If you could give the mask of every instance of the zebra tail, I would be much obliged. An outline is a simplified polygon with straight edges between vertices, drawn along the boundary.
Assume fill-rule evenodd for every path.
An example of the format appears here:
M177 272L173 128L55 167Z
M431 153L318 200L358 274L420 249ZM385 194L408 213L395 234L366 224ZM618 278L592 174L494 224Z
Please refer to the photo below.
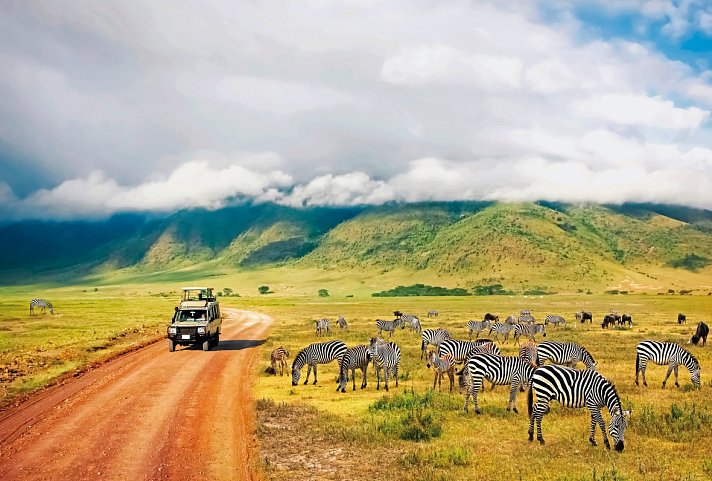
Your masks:
M529 385L527 397L527 401L528 415L530 419L532 414L533 408L533 383L530 382Z
M637 381L638 371L639 373L640 356L638 352L636 355L636 372L635 370L636 379Z

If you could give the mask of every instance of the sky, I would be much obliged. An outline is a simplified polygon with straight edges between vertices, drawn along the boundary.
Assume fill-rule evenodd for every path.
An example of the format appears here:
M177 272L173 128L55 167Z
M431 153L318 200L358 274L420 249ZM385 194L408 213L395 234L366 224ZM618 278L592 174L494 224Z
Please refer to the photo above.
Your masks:
M378 204L391 201L463 200L554 201L581 203L659 202L712 209L712 2L704 0L564 0L556 2L529 0L462 1L458 0L270 0L156 1L30 0L0 3L0 220L45 219L100 219L122 212L168 213L195 207L213 209L240 201L271 202L293 206Z

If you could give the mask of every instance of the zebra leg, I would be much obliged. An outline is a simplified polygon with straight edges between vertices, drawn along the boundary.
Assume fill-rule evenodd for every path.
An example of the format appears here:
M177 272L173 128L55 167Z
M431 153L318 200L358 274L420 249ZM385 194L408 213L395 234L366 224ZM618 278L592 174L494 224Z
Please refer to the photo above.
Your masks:
M398 386L398 373L399 365L396 365L394 368L394 374L396 385L397 388Z
M315 363L314 368L314 378L313 385L316 385L317 383L317 366Z
M439 375L437 370L434 370L434 378L433 387L432 389L434 390L436 386L438 379Z
M646 372L647 363L645 361L641 361L640 372L643 380L643 384L646 388L647 387Z
M537 402L534 407L530 421L529 436L529 440L533 442L534 427L534 423L536 420L537 434L537 439L542 445L546 443L543 437L541 424L543 416L548 412L548 402L544 403Z
M483 377L473 377L472 388L472 393L473 401L475 408L475 413L479 415L481 412L478 405L478 394L483 385Z
M675 368L675 364L671 363L667 371L666 375L662 384L663 389L664 388L666 387L666 383L669 377Z
M352 368L352 377L353 389L351 390L355 391L355 368ZM362 373L363 374L363 370ZM363 377L363 375L361 376Z
M366 387L367 383L367 366L368 368L367 364L365 367L361 368L362 374L362 380L361 389L363 389ZM355 390L355 385L354 388Z
M451 368L451 369L447 371L450 382L450 387L449 392L452 393L454 386L454 369Z
M679 388L678 375L678 371L679 365L675 365L674 369L675 381L675 386Z
M377 377L377 390L380 390L380 373L381 369L378 367L376 367Z
M308 384L309 377L311 373L312 367L311 363L310 365L309 363L308 366L307 375L305 380L303 384L305 385Z
M520 383L519 379L516 378L512 380L510 387L510 395L506 410L510 412L510 406L514 412L518 414L518 410L516 406L516 394L518 390L521 383Z
M589 441L593 444L591 445L597 446L595 439L595 435L596 425L600 426L605 447L610 450L610 444L606 433L605 424L604 420L601 414L600 408L597 406L589 406L591 414L591 423L590 436Z
M390 367L384 367L384 373L385 389L387 393L389 390L388 382L389 376Z

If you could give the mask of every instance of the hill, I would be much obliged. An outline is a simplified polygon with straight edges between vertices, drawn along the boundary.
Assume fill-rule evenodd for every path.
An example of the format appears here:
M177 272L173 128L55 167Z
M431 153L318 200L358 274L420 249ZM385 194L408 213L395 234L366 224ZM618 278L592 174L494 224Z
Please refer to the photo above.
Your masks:
M202 276L213 270L226 274L253 273L276 269L283 273L305 272L346 273L355 279L367 276L381 289L395 287L389 283L401 281L403 285L414 282L472 289L476 286L502 284L505 289L520 293L530 290L582 291L590 288L612 290L708 289L712 282L712 212L676 206L646 204L604 205L573 205L553 203L435 202L351 208L292 208L268 204L235 206L215 211L186 210L165 218L118 216L103 222L23 223L0 227L0 280L5 283L22 283L30 279L51 279L54 273L64 281L80 282L120 271L123 279L175 274L182 279Z

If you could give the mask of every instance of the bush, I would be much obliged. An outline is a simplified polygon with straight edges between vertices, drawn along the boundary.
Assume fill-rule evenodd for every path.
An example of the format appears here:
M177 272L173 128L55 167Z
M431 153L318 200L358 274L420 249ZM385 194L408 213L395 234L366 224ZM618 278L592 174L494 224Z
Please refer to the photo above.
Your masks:
M263 285L258 287L258 290L260 294L266 294L270 293L270 289L269 286Z
M327 289L319 289L318 292L318 296L321 297L329 297L329 293Z
M711 263L710 259L694 254L690 254L686 256L672 261L668 264L674 268L680 268L695 272L702 268L706 267Z
M467 290L462 288L448 288L436 286L431 286L423 284L415 284L410 286L398 286L395 288L385 291L377 292L372 294L373 297L397 297L420 296L468 296L469 294Z
M636 416L636 422L632 425L636 432L653 437L679 442L687 442L705 433L699 433L703 428L707 428L712 421L712 414L707 407L693 403L681 405L673 403L670 408L669 412L660 412L648 404L641 408Z
M512 295L515 293L511 291L504 290L502 284L494 284L492 285L487 285L475 286L473 289L473 295L478 296L503 295Z

